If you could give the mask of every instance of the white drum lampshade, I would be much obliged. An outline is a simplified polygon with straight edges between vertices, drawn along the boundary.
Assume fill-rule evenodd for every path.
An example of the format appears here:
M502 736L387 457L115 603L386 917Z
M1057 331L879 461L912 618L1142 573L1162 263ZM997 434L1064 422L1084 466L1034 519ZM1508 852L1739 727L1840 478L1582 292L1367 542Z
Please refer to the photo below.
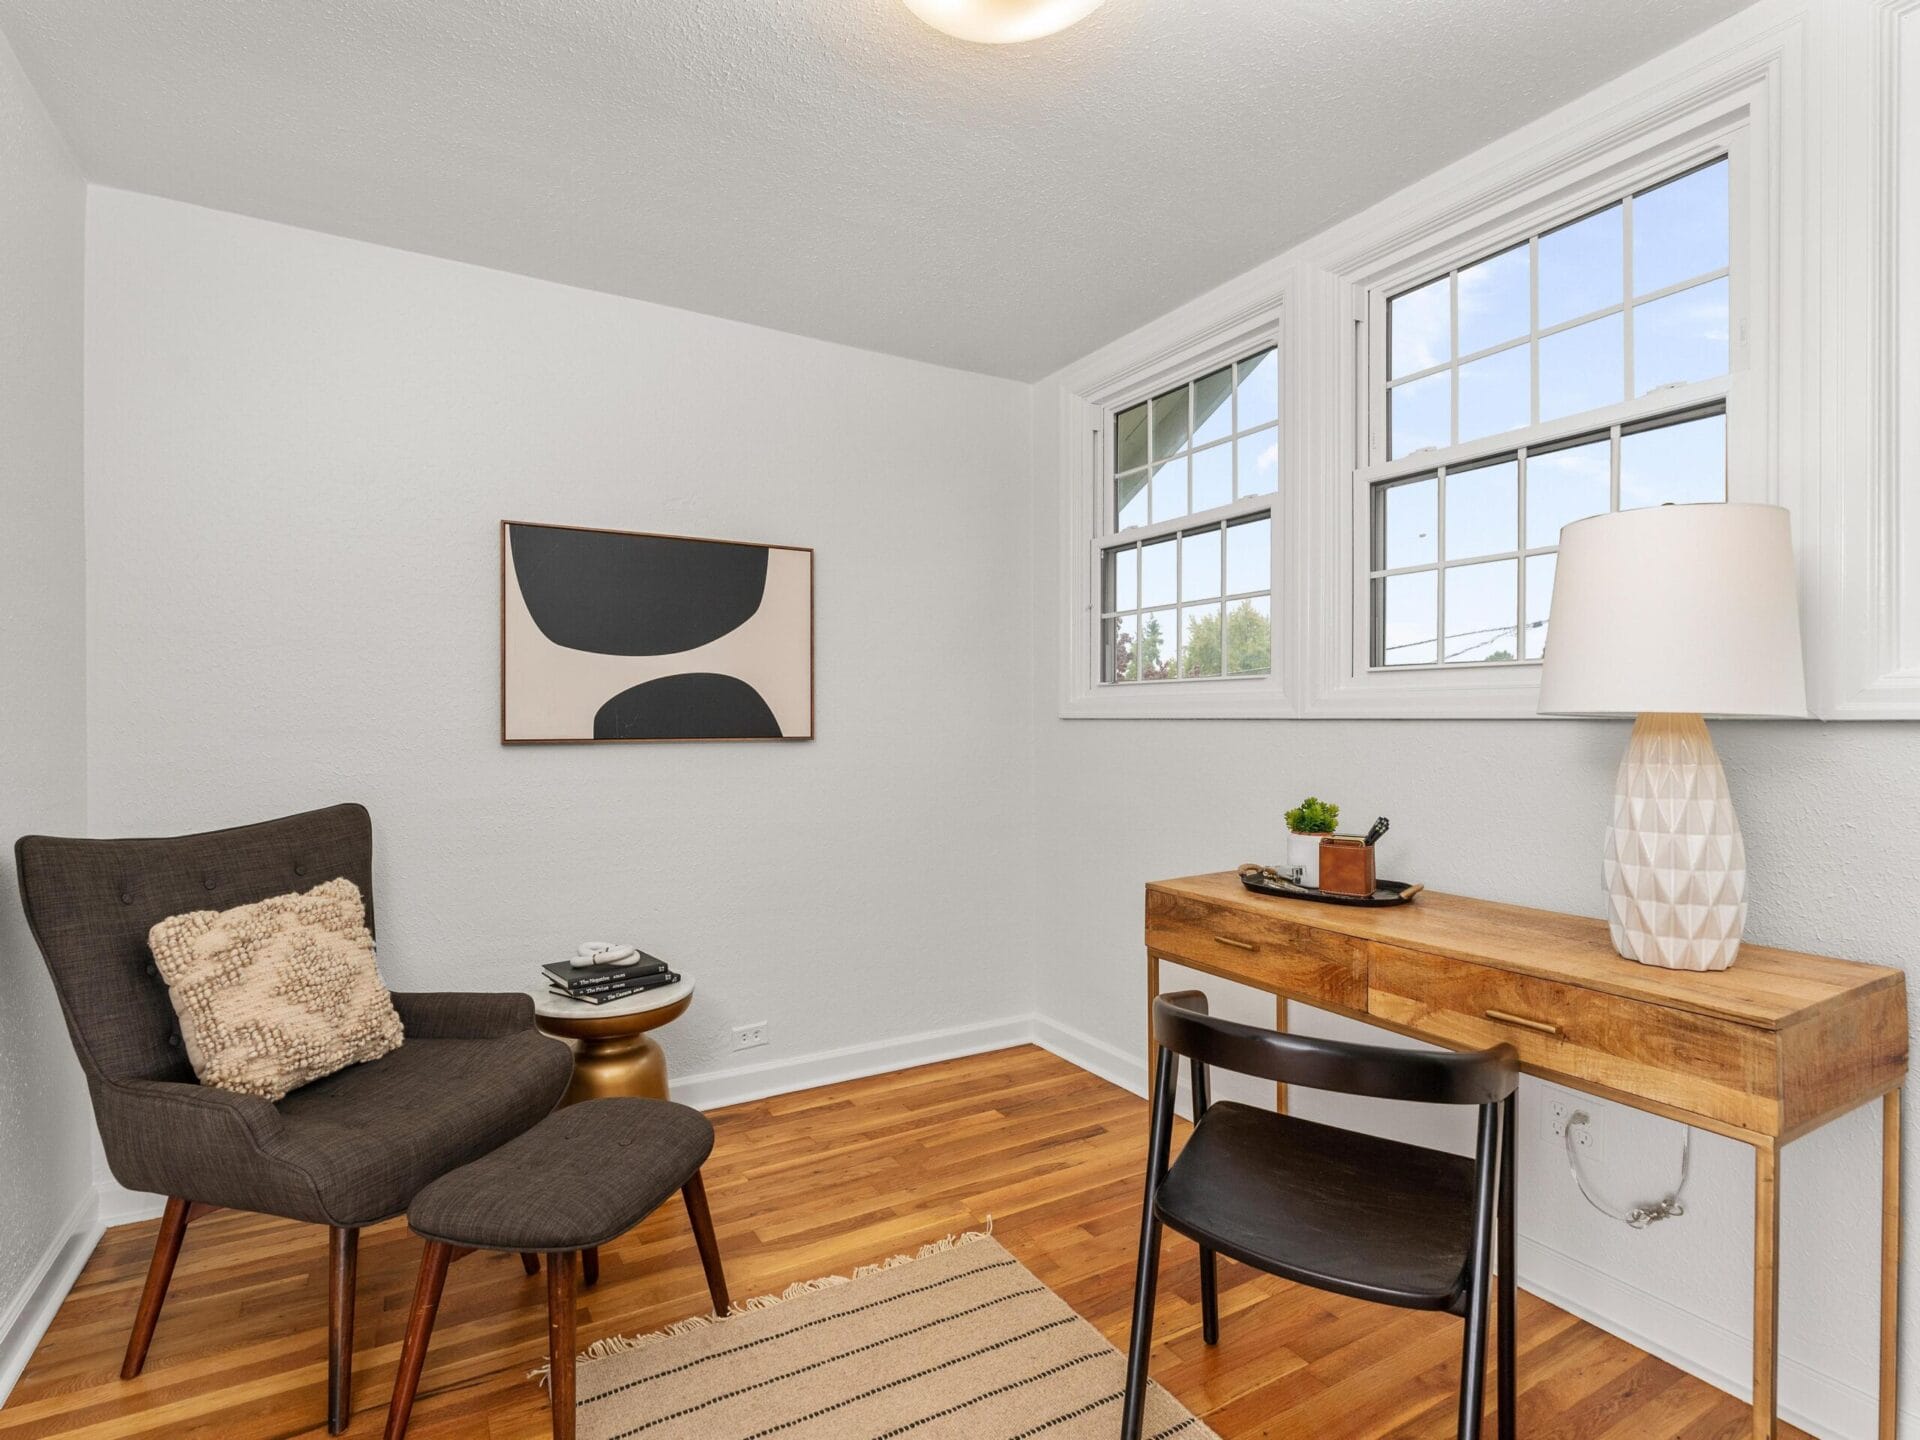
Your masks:
M1778 506L1728 503L1652 507L1597 516L1568 525L1561 535L1538 707L1546 714L1639 716L1619 772L1602 865L1614 948L1625 957L1672 968L1718 970L1734 963L1748 906L1744 846L1726 781L1702 716L1805 716L1806 698L1789 516Z

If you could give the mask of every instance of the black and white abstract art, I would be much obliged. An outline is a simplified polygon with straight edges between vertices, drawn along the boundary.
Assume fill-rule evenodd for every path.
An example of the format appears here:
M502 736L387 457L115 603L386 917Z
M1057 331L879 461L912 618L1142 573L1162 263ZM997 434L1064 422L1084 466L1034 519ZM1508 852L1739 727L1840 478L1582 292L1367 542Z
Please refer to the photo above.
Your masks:
M812 549L506 521L502 527L502 737L503 743L811 739L813 734Z

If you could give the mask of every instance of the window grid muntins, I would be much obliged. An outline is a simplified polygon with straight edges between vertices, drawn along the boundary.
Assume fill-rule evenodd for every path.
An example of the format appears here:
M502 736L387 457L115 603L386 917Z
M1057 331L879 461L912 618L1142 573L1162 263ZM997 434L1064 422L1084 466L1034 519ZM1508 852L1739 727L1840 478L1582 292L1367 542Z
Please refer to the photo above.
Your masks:
M1407 669L1538 661L1543 656L1560 526L1588 515L1659 504L1720 502L1726 495L1725 403L1716 403L1458 462L1370 486L1370 663L1375 668ZM1498 487L1493 504L1455 515L1455 487ZM1471 542L1496 527L1512 541L1495 547ZM1511 509L1502 504L1510 477ZM1456 538L1450 519L1464 532Z
M1101 684L1263 678L1272 673L1272 505L1256 503L1278 491L1279 387L1277 346L1269 344L1111 414L1107 494L1114 533L1141 532L1136 540L1100 543L1098 616Z
M1115 413L1109 450L1113 532L1180 519L1277 490L1279 397L1277 347L1268 346Z
M1258 677L1271 673L1271 516L1264 513L1246 518L1224 520L1110 548L1102 556L1100 634L1104 683Z
M1394 294L1386 300L1386 458L1393 460L1579 414L1727 371L1729 294L1728 158L1722 156ZM1551 294L1543 293L1543 273L1554 278Z
M1363 479L1367 631L1363 659L1372 669L1432 669L1538 661L1544 654L1559 528L1586 515L1650 505L1726 499L1726 421L1732 354L1730 160L1724 153L1388 295L1382 308L1384 461Z

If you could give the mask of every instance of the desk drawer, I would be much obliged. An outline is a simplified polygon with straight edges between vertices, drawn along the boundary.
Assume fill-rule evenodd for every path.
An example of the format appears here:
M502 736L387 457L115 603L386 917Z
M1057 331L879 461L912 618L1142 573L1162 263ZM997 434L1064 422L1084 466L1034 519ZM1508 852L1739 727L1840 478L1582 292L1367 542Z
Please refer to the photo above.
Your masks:
M1758 1132L1777 1133L1780 1127L1778 1034L1755 1027L1430 954L1372 944L1369 1011L1382 1020L1442 1043L1481 1049L1504 1041L1513 1045L1529 1071L1613 1089Z
M1146 947L1175 960L1313 1004L1365 1014L1367 1006L1368 945L1364 941L1300 925L1249 906L1226 906L1149 887L1147 894Z

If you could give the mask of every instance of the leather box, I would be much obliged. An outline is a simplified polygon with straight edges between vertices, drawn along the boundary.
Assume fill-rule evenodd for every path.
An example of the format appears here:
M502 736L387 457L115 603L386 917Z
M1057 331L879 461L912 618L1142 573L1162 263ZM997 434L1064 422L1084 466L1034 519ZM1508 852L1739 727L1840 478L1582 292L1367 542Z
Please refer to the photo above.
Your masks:
M1320 850L1319 888L1330 893L1355 896L1371 895L1375 887L1375 848L1365 844L1361 837L1329 836L1322 839Z

